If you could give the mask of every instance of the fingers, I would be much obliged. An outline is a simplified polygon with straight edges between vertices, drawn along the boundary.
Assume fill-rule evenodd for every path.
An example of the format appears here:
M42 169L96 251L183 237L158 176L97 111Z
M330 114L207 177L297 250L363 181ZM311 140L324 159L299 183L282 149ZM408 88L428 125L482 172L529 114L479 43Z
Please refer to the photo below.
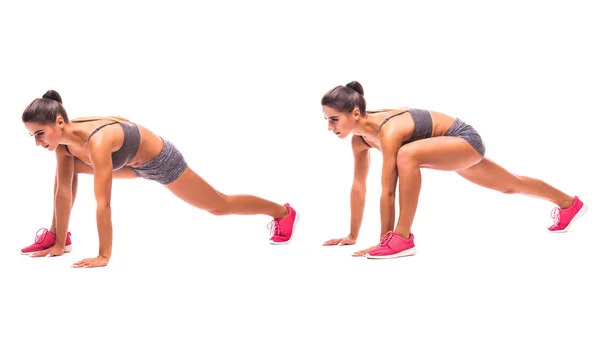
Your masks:
M325 246L338 245L342 240L343 239L332 239L327 241L322 245Z
M92 265L93 259L91 259L87 258L77 262L72 265L73 268L85 268L92 267Z
M89 268L102 267L107 265L107 261L106 259L96 258L87 258L73 264L71 267L74 268Z
M49 253L50 249L46 249L46 250L39 251L34 253L29 256L31 257L44 257Z
M61 256L64 252L58 249L51 248L47 248L49 249L42 250L34 253L29 256L34 257L44 257L49 256L47 257Z
M352 254L352 256L357 256L355 257L362 256L363 256L369 252L377 247L379 245L375 245L375 246L370 247L366 249L358 251Z
M363 256L369 251L367 250L359 250L361 251L354 252L352 255L352 256L357 257Z
M50 250L47 255L47 256L51 257L63 255L61 253L54 250Z

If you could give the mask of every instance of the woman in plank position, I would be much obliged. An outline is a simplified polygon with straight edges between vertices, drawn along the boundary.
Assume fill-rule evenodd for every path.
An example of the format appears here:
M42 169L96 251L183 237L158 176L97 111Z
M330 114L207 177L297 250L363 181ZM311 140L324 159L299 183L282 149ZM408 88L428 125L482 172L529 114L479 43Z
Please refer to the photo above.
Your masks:
M226 195L216 190L190 168L182 155L173 144L140 125L120 117L94 117L69 120L60 95L55 91L49 90L43 96L32 101L22 114L22 121L37 145L56 153L57 163L54 191L54 213L50 230L41 229L36 236L35 242L20 252L34 256L59 256L71 250L71 240L68 228L70 214L77 189L77 174L85 173L94 175L94 192L97 203L96 214L99 242L98 256L77 261L73 267L98 267L107 265L111 257L112 243L111 192L112 178L142 178L158 182L182 200L198 208L216 215L241 214L249 215L262 214L275 218L269 225L272 233L270 240L271 244L286 244L290 242L299 216L289 204L278 204L252 195Z
M461 120L436 111L408 108L367 111L363 88L360 83L353 81L344 86L337 86L324 95L321 102L324 115L328 122L328 129L342 139L352 134L352 147L354 155L354 179L351 192L351 215L350 234L344 238L328 240L324 245L348 245L355 244L362 221L365 201L367 175L369 168L368 149L373 148L381 151L383 159L381 180L382 192L380 199L381 237L379 244L353 254L374 259L391 258L416 254L414 238L411 230L418 203L421 185L421 168L451 171L478 185L505 193L517 193L547 200L557 205L553 210L554 224L547 229L555 233L567 231L572 223L586 211L587 207L577 196L570 196L539 179L512 174L485 156L485 145L477 131L470 125ZM396 183L399 182L399 199L400 213L395 225Z

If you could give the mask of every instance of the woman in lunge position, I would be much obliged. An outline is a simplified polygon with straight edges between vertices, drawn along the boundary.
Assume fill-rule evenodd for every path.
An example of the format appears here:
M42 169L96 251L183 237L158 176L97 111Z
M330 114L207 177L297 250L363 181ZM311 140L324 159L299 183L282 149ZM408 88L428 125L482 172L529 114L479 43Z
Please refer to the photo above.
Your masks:
M368 151L371 147L380 150L383 156L382 173L382 193L380 198L381 238L378 245L356 252L354 256L364 256L375 259L408 256L416 253L414 238L411 229L417 208L421 185L421 168L451 171L478 185L505 193L517 193L547 200L557 205L553 212L554 224L547 229L552 232L566 232L572 223L586 211L587 206L576 196L571 196L536 178L514 175L485 157L485 145L477 131L464 121L439 112L408 108L367 111L363 88L360 83L353 81L344 86L337 86L323 96L321 102L325 117L328 121L328 129L342 139L352 134L352 147L354 155L354 179L351 195L351 215L350 234L344 238L328 240L324 245L343 245L355 243L361 226L365 201L367 173L369 169ZM400 214L394 228L396 191L397 182L399 182L399 196Z
M226 195L216 190L190 168L182 155L173 144L140 125L120 117L94 117L69 120L60 95L52 89L42 96L32 101L22 114L22 121L37 145L56 153L57 163L54 191L54 213L50 230L44 229L38 232L35 242L20 252L34 256L57 256L71 250L71 240L68 227L71 210L77 189L77 174L82 173L92 174L94 178L94 192L97 203L96 215L99 238L98 257L88 258L75 263L73 267L97 267L107 265L111 257L112 241L111 190L112 178L133 178L140 177L160 183L182 200L198 208L216 215L241 214L249 215L262 214L273 217L271 244L285 244L290 242L299 215L289 204L278 204L252 195Z

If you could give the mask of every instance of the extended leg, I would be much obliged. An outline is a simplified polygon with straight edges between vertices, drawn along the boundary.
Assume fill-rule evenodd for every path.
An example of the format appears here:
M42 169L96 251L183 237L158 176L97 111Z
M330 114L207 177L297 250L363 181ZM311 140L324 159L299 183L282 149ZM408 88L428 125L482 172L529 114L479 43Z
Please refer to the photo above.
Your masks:
M584 214L588 207L576 196L571 196L541 180L536 178L521 176L513 174L494 162L486 158L476 165L472 167L458 171L457 173L466 179L478 185L504 193L511 194L521 194L546 200L553 203L558 206L553 209L554 224L548 228L552 232L563 232L568 231L572 223Z
M274 234L271 239L271 243L276 244L287 243L291 240L294 227L297 221L296 211L288 204L283 205L252 195L226 195L216 190L208 183L191 169L187 167L182 175L171 184L165 186L178 197L189 204L215 215L227 215L231 214L246 215L252 215L259 214L268 215L274 218L274 226L273 230Z
M516 175L508 171L496 163L486 157L479 163L471 167L457 171L460 176L478 185L504 193L509 194L522 194L547 200L555 204L561 208L567 208L572 205L574 198L541 180L530 177Z

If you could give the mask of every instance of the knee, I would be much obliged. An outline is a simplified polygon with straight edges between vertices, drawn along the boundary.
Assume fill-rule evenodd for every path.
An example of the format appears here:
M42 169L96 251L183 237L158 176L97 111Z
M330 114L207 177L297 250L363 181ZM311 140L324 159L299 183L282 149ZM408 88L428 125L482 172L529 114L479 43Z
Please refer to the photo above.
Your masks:
M508 187L503 189L502 188L501 193L506 194L517 194L518 192L518 190L514 188L510 187Z
M517 176L514 180L510 185L506 186L502 189L501 190L502 193L507 194L519 194L523 191L524 179L525 178L521 177Z
M231 202L229 197L227 196L220 196L219 200L210 208L206 210L213 215L218 216L222 216L231 214Z
M416 152L412 147L408 146L403 146L398 150L397 155L397 166L400 167L406 167L406 166L418 164L417 161Z

